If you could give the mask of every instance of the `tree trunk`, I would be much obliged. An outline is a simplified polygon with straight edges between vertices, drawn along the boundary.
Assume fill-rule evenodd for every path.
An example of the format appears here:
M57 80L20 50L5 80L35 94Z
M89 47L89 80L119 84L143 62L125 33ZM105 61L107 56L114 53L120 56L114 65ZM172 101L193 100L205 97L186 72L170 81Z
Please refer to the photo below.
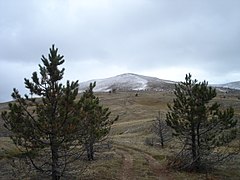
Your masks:
M86 144L85 143L86 153L87 151L87 156L89 161L93 160L93 157L91 147L91 143L90 142Z
M196 137L194 124L190 125L192 126L191 129L191 142L192 140L191 144L192 156L193 165L193 168L195 168L197 164L196 163L197 158L196 145Z
M93 143L91 141L90 146L90 156L91 160L94 160L94 154Z
M56 142L55 137L53 137L49 140L51 140L51 145L52 161L52 180L59 180L60 178L60 174L58 164L58 147Z
M199 133L200 127L200 123L198 123L197 128L197 158L196 162L198 166L198 169L201 163L201 157L200 150L201 146L200 139L200 131Z
M160 138L161 147L164 148L164 140L163 133L164 127L162 126L164 126L162 121L161 123L161 114L162 113L158 112L158 117L157 118L158 124L158 128L157 126L158 130L158 134Z
M164 148L164 144L163 131L162 133L163 129L162 125L159 119L159 134L161 143L161 147Z
M89 144L87 143L85 143L85 147L87 155L88 160L90 161L90 157L89 148Z
M88 159L90 161L94 160L94 153L93 144L94 143L90 142L85 145Z

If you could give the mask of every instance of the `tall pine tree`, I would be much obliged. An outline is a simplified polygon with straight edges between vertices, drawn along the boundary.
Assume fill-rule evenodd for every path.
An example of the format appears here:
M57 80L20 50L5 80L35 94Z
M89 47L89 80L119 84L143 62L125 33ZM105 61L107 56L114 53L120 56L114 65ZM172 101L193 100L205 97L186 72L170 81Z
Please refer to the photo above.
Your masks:
M25 78L25 87L29 90L30 94L39 97L38 99L30 98L26 95L23 98L15 88L12 96L15 101L9 104L9 111L2 112L2 116L5 122L5 127L12 132L11 137L13 141L27 156L35 168L42 173L45 173L52 176L52 180L56 180L63 176L69 164L79 158L80 154L79 143L78 139L82 132L79 126L80 121L79 106L74 101L78 93L78 81L72 82L67 81L65 87L61 82L64 72L64 68L60 70L60 66L64 63L64 57L58 54L58 50L53 45L47 58L44 56L41 58L43 65L39 65L40 71L40 76L35 71L32 75L31 80Z
M176 85L174 93L176 97L173 101L173 105L169 105L169 110L166 121L168 126L170 126L174 131L174 135L180 138L183 144L184 148L182 152L186 152L186 154L182 154L185 161L184 166L196 170L198 170L205 166L207 162L211 161L213 156L211 155L218 154L213 151L217 149L217 147L225 145L231 142L236 136L236 130L233 128L237 125L237 120L233 118L234 114L234 110L231 107L225 110L220 110L220 104L210 101L217 96L216 89L209 87L206 81L197 83L197 80L192 80L190 74L187 74L185 80L185 82L181 82Z

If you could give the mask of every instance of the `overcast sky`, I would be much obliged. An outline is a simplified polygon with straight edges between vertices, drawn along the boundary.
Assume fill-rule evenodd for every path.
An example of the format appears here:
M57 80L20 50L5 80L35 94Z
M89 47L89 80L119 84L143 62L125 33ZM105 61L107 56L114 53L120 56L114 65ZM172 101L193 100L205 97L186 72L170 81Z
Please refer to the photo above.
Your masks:
M193 77L199 80L206 80L210 83L222 83L240 80L240 0L235 0L0 0L0 103L11 99L10 95L14 87L24 94L24 78L30 78L33 71L38 71L41 55L47 55L52 44L55 44L59 51L65 58L65 79L85 81L92 79L108 77L128 72L157 77L163 79L179 81L184 79L186 73L192 73Z

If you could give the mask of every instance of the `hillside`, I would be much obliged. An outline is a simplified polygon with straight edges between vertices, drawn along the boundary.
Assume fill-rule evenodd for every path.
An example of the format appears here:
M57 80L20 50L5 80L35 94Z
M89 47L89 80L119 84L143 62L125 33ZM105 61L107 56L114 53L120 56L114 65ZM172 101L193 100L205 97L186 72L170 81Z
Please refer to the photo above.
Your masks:
M137 91L145 90L166 91L173 90L175 82L173 81L159 79L155 77L152 77L134 74L130 73L125 73L127 74L123 74L108 78L104 79L98 79L92 80L85 82L80 83L79 88L80 92L84 91L88 87L90 83L95 81L96 82L96 86L95 91L98 92L107 92L113 90L113 89L121 91L132 91L130 90Z
M79 162L70 165L75 167L79 167L78 171L81 173L74 178L86 180L91 179L138 179L142 180L167 179L204 179L206 175L199 173L191 173L179 171L174 171L168 168L168 161L182 148L176 140L172 140L166 143L164 148L160 147L156 136L152 132L152 124L159 111L164 114L169 110L167 104L171 103L174 96L173 90L176 82L159 79L157 78L128 73L108 78L88 81L80 84L80 92L88 88L90 82L97 81L96 94L103 105L110 108L111 116L119 115L119 120L113 124L107 140L102 143L97 145L96 158L93 162L89 163L83 157ZM29 177L28 173L20 163L17 167L12 167L9 158L19 154L19 150L15 148L9 136L9 132L3 127L3 121L0 116L0 179L12 179L12 173L15 169L18 177ZM240 168L238 165L240 162L240 157L238 154L232 161L223 163L207 175L209 179L240 179ZM235 110L235 117L240 118L240 91L234 90L228 90L227 94L225 90L218 92L218 96L214 99L224 107L232 106ZM8 107L7 103L0 103L0 113ZM114 89L118 90L114 93L107 93ZM217 87L220 89L227 88L222 85ZM237 88L237 83L232 87ZM138 96L136 96L136 91L138 91ZM87 170L83 171L87 166ZM80 93L78 98L82 95Z
M138 179L142 180L167 179L178 179L180 180L191 179L195 180L200 179L205 179L207 175L203 174L191 173L171 170L166 168L167 161L179 147L175 142L169 142L164 149L163 149L158 146L147 146L145 143L147 138L155 138L151 132L152 122L159 110L164 113L168 111L167 104L172 102L173 96L173 92L146 91L141 91L137 97L135 96L135 92L100 93L96 93L102 103L111 110L113 116L120 115L119 120L113 124L108 140L112 146L108 149L98 149L96 159L88 165L88 170L81 174L83 180L94 179ZM239 157L234 159L230 162L225 162L214 171L215 172L207 176L211 179L240 179L240 168L238 165L240 161ZM0 165L0 179L11 179L9 176L12 172L7 162L8 161L2 157L17 153L8 137L0 136ZM218 97L214 100L220 102L224 107L231 105L236 111L238 117L240 113L240 102L238 98L239 94L223 93L219 93ZM6 104L0 104L1 110L6 109ZM83 164L87 162L83 160L78 166L83 167Z
M240 81L234 81L236 82L231 82L223 84L217 84L213 85L214 87L221 88L229 89L240 90Z
M95 79L84 82L81 82L79 86L79 92L82 92L87 89L90 83L96 82L96 86L94 90L96 92L108 92L113 90L124 91L173 91L174 87L174 86L177 82L169 80L165 80L154 77L145 76L131 73L127 73L119 75L116 76L103 79ZM223 84L210 84L210 86L217 88L218 91L224 91L222 92L233 91L239 91L240 89L240 81L235 81L237 82L231 82Z

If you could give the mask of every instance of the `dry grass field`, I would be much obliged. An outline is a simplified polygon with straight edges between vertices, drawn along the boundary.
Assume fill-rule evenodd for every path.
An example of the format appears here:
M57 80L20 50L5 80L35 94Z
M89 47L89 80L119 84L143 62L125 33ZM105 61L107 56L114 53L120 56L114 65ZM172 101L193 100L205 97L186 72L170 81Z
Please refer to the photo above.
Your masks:
M182 172L175 171L167 168L168 159L176 152L177 148L175 142L172 141L167 143L165 148L162 148L156 145L152 146L146 145L145 141L147 137L153 137L151 130L153 120L159 111L164 112L168 112L167 104L172 102L174 96L172 92L154 92L142 91L144 92L139 92L137 97L135 92L98 93L96 95L100 98L101 102L112 111L112 116L120 115L120 119L113 125L109 136L107 140L111 143L111 148L99 149L96 153L96 159L92 162L88 164L86 170L79 176L72 179L119 179L140 180L163 179L185 179L240 179L240 156L236 157L229 162L226 162L217 167L211 174L202 174ZM6 165L8 161L6 157L16 154L17 152L8 137L4 137L4 132L0 138L0 171L0 179L9 179L11 171L10 167ZM219 93L218 97L215 100L221 103L225 107L232 105L236 111L236 117L239 117L240 113L240 93L235 92L233 93ZM1 104L0 111L6 108L6 104ZM0 122L0 131L5 131Z

